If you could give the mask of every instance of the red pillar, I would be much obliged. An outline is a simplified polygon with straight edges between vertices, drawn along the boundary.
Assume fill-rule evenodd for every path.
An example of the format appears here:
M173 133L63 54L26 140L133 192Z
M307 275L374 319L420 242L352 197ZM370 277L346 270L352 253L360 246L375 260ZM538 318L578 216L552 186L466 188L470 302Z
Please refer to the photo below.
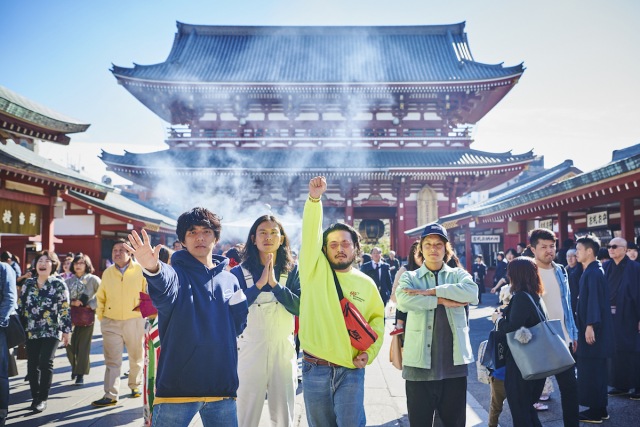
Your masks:
M529 238L528 239L528 234L529 230L527 230L527 221L525 220L521 220L518 227L519 231L519 242L523 242L528 244ZM505 248L505 252L506 250L508 248Z
M634 198L626 198L621 200L620 205L620 211L621 237L625 239L629 242L635 242L634 217Z
M463 267L469 272L471 272L474 259L475 255L472 254L471 235L471 228L467 225L465 228L465 259L466 261Z
M53 196L48 199L50 200L48 205L42 207L41 230L41 236L42 250L55 251L54 238L54 209L57 198L56 196Z
M561 211L558 215L558 234L559 248L565 240L569 238L568 221L568 211Z

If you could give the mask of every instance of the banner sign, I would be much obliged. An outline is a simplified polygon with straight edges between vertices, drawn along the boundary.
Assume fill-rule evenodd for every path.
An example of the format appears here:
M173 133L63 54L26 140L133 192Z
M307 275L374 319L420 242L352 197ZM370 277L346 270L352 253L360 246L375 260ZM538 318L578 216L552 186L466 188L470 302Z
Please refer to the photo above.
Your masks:
M587 227L599 227L608 225L608 215L607 211L603 211L594 213L587 215Z
M0 200L0 233L13 234L30 235L34 236L40 234L41 226L41 206L37 205L8 200Z
M471 238L471 242L474 243L500 243L500 235L472 235Z
M550 230L554 229L553 228L553 220L551 219L547 219L545 220L540 220L539 222L539 226L540 228L544 228Z

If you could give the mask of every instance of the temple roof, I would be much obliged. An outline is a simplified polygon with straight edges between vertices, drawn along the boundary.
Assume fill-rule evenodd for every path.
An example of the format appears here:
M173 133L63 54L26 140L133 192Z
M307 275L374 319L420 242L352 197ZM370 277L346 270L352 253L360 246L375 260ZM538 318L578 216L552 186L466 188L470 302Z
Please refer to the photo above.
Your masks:
M111 71L118 78L170 83L361 83L464 83L500 79L517 76L525 70L522 64L506 67L501 64L483 64L474 60L464 30L465 22L449 25L399 26L220 26L194 25L178 22L173 47L165 62L152 65L137 65L130 69L114 65Z
M0 138L5 139L13 138L38 139L67 144L70 139L64 134L83 132L91 125L82 123L75 119L70 118L1 86L0 87L0 132Z
M554 167L543 171L497 192L490 198L481 202L464 208L452 214L441 217L438 221L446 226L455 222L463 218L470 218L478 215L486 208L510 199L518 199L533 191L546 187L566 178L581 173L581 171L573 166L573 160L567 160ZM407 230L404 234L412 235L421 233L425 226L424 224L411 230Z
M110 154L103 150L100 158L111 167L133 167L148 170L160 169L165 171L168 165L175 169L184 169L191 170L210 169L219 172L236 172L243 171L260 172L264 171L294 174L304 171L321 170L376 171L392 172L411 171L434 171L454 168L455 170L490 168L519 164L527 164L535 158L532 152L522 154L502 153L492 153L475 150L446 149L420 150L385 149L379 150L336 150L326 149L308 150L270 149L221 150L201 149L177 149L165 150L152 153L133 153L127 152L123 155Z
M34 184L41 182L67 189L90 195L94 197L104 198L106 193L112 189L112 187L104 185L74 171L45 158L22 146L12 142L5 144L0 144L0 164L2 172L7 174L8 176L25 177Z
M81 201L92 207L97 207L121 217L134 220L143 223L146 228L153 231L159 231L173 233L177 224L176 220L168 217L133 200L120 193L112 191L108 192L104 200L93 197L74 191L70 191L69 196Z

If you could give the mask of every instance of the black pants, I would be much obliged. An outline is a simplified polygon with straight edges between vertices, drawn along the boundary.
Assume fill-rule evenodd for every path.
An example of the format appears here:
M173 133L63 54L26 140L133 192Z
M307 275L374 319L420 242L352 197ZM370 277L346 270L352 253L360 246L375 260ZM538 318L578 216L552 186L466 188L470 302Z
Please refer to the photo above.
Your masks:
M406 381L406 389L409 424L413 427L429 427L433 426L435 410L437 410L444 427L464 427L466 422L466 405L467 377L460 377L434 381Z
M509 354L506 362L505 385L505 390L511 413L514 427L542 427L537 412L533 405L538 399L544 387L545 379L537 380L524 380L512 356Z
M579 414L578 391L577 382L574 366L560 373L555 375L556 380L558 384L561 397L561 403L563 414L563 422L564 427L579 427Z
M58 347L59 340L55 338L41 338L37 339L29 339L26 344L28 360L28 374L31 393L33 400L43 401L48 399L48 397L52 382L53 370L53 361L55 357L55 353Z

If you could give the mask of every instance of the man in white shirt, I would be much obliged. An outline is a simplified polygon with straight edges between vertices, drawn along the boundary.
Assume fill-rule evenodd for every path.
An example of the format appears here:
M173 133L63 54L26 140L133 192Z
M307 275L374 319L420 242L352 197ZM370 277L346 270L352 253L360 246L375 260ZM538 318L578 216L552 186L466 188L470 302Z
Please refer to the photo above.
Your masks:
M556 254L556 236L551 230L539 228L531 231L529 237L530 246L534 254L535 259L545 291L542 298L546 306L549 319L560 319L566 343L573 353L577 350L577 344L578 332L575 324L571 302L567 273L564 267L554 262ZM579 427L579 411L577 385L574 367L555 375L560 390L564 425L566 427Z

